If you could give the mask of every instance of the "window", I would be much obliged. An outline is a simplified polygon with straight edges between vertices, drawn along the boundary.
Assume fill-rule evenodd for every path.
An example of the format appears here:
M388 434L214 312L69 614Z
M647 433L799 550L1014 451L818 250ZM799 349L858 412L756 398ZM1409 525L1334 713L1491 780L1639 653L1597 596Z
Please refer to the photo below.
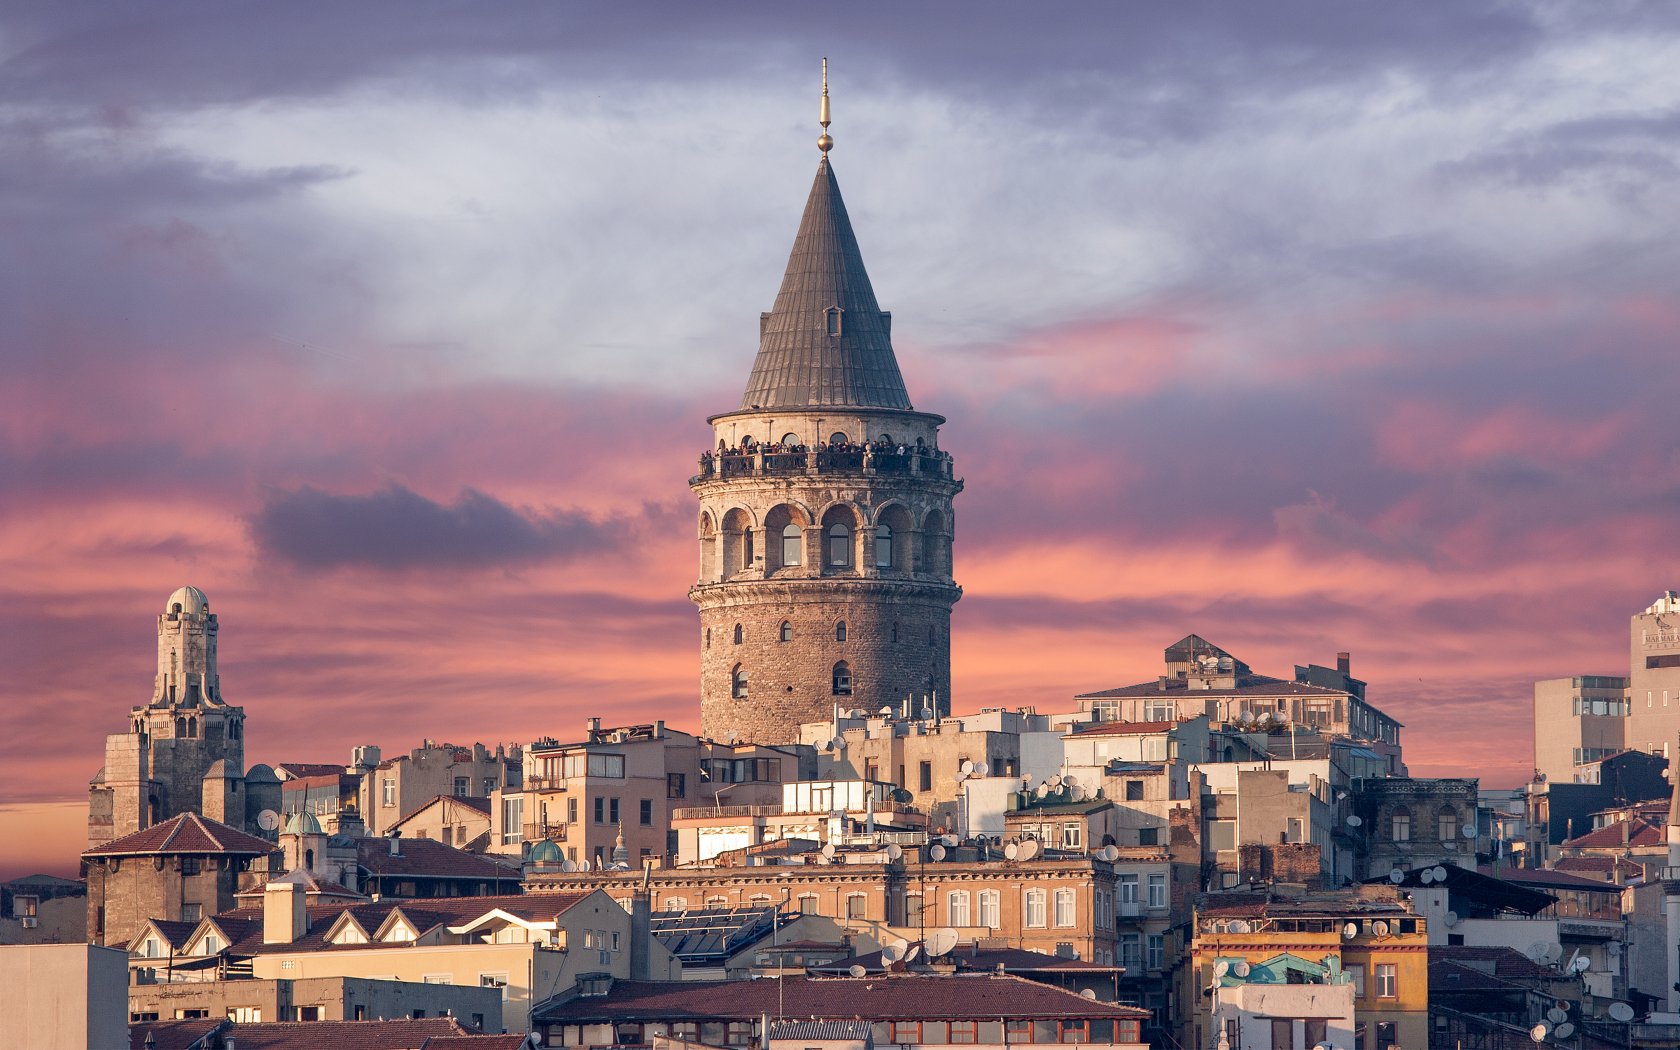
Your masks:
M578 814L579 798L575 796L567 798L567 822L576 824L578 820Z
M644 799L639 801L639 822L642 827L651 827L653 823L653 804L652 800Z
M830 527L828 531L829 547L829 565L837 567L844 567L850 565L851 530L845 524L837 523Z
M393 779L387 778L382 781L382 805L385 807L394 807L396 804L396 784Z
M1083 839L1083 825L1079 823L1065 823L1062 827L1061 846L1065 849L1081 850Z
M914 927L925 925L925 903L924 894L917 892L906 894L906 925Z
M801 914L817 914L819 907L819 899L817 894L802 894L798 899L798 909Z
M1151 846L1159 844L1159 827L1145 827L1139 829L1139 844L1144 845Z
M667 797L671 799L681 799L686 797L686 775L682 773L667 773Z
M1023 925L1032 928L1044 928L1047 924L1046 908L1047 904L1047 896L1045 890L1035 889L1029 889L1024 892Z
M742 623L736 623L733 629L733 644L737 645L742 644L744 637L744 631Z
M1456 840L1459 835L1459 820L1457 812L1450 807L1443 807L1438 816L1438 839L1443 842L1450 842Z
M1165 874L1150 874L1147 881L1148 895L1148 908L1165 908L1167 904L1167 882Z
M503 798L502 805L503 826L502 835L502 844L520 843L523 839L522 824L523 796Z
M790 622L785 620L781 622L779 630L779 641L785 643L791 641L793 636L793 630Z
M1065 888L1055 890L1054 901L1054 922L1057 927L1072 927L1076 925L1076 900L1074 890Z
M663 909L667 911L683 911L687 909L688 905L686 897L680 896L667 897L663 902Z
M1141 936L1137 933L1122 933L1119 937L1119 965L1131 969L1137 969L1141 964Z
M970 894L966 891L952 891L947 894L946 909L946 925L953 927L967 927L970 923Z
M1327 1021L1323 1019L1314 1019L1310 1018L1303 1020L1304 1044L1309 1047L1315 1047L1328 1041Z
M932 764L928 761L923 761L919 763L919 776L920 790L925 792L932 790Z
M1146 941L1147 948L1146 965L1149 970L1159 970L1163 967L1164 957L1164 934L1149 934Z
M832 673L832 694L838 696L850 696L853 692L852 675L847 661L840 661L834 665Z
M859 893L847 895L846 902L846 917L861 919L867 917L867 895Z
M615 825L619 823L620 819L620 800L615 797L609 799L609 823Z
M827 332L830 337L839 337L842 333L842 311L836 307L831 307L826 311L827 325Z
M964 1021L950 1021L949 1040L951 1044L972 1044L979 1042L978 1021Z
M599 824L605 824L605 798L601 796L597 796L593 801L593 815L594 823Z
M202 917L202 904L196 903L183 903L181 910L181 919L185 921L198 922Z
M1140 780L1127 780L1124 787L1125 793L1125 799L1129 801L1144 800L1144 783Z
M262 1012L260 1007L228 1007L227 1012L228 1020L238 1023L260 1023L262 1019Z
M183 856L180 861L180 869L183 876L194 876L200 874L202 867L202 858L195 856Z
M1001 899L999 891L991 890L983 890L978 893L978 926L996 930L1000 928L1000 910Z
M731 694L733 698L746 698L748 694L748 675L745 669L740 665L736 665L731 674Z
M1394 811L1391 822L1391 840L1398 842L1411 840L1411 816L1408 810L1402 807Z
M199 955L212 956L218 954L225 946L220 937L215 932L207 932L200 944Z
M902 1044L913 1044L921 1042L921 1024L916 1021L891 1021L890 1042Z
M892 539L892 531L890 526L883 524L876 527L875 561L878 568L891 568L893 564Z
M1118 876L1119 900L1121 904L1137 904L1139 900L1139 876L1134 873L1125 873Z
M497 973L480 973L480 987L499 989L502 999L506 1001L508 994L508 975L505 971Z
M799 566L801 562L801 555L802 527L795 523L788 523L782 530L782 544L781 565L786 566Z
M1378 1021L1376 1025L1376 1040L1377 1050L1392 1050L1398 1046L1397 1024L1393 1022Z
M840 621L836 624L835 631L835 641L844 643L847 639L847 626L845 621Z
M1342 968L1353 988L1356 999L1362 999L1366 997L1365 974L1363 965L1347 965Z
M1397 998L1398 994L1397 985L1397 969L1396 964L1380 963L1375 967L1376 995L1380 998Z

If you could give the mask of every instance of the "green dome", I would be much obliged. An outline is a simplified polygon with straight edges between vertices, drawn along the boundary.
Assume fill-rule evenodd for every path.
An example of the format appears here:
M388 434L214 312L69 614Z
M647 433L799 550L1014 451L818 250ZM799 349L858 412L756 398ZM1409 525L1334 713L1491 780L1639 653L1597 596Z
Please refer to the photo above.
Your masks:
M292 835L319 835L324 834L322 827L314 815L306 811L300 811L289 818L282 833Z
M560 864L563 858L560 847L554 841L545 839L540 841L533 845L528 858L529 862L535 864Z

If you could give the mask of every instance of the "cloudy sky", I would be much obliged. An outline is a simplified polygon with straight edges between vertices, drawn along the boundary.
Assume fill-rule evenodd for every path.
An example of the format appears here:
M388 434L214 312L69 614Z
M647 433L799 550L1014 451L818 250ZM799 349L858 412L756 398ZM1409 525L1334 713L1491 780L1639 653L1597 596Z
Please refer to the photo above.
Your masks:
M150 696L156 615L175 586L200 585L221 617L223 693L249 712L249 760L344 760L358 742L402 751L425 737L493 742L575 732L589 715L698 725L691 464L708 439L703 417L737 403L814 169L819 58L830 57L836 169L917 408L943 413L959 474L954 704L1066 707L1072 694L1153 677L1164 645L1195 630L1272 674L1349 649L1374 702L1402 721L1412 771L1515 784L1531 769L1530 682L1571 673L1625 673L1628 616L1680 581L1675 552L1680 244L1680 14L1671 3L1230 3L1159 5L360 5L7 3L0 21L0 629L11 686L0 716L0 873L73 867L87 782L130 707Z

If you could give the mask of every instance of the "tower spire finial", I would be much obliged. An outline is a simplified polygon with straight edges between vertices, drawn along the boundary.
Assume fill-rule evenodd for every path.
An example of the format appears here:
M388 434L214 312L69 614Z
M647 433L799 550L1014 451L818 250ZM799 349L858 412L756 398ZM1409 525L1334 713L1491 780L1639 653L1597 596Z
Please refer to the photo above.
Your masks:
M827 130L831 121L827 74L827 60L825 56L822 61L822 95L820 104L819 121L823 131L818 140L818 148L825 156L832 149L833 141Z

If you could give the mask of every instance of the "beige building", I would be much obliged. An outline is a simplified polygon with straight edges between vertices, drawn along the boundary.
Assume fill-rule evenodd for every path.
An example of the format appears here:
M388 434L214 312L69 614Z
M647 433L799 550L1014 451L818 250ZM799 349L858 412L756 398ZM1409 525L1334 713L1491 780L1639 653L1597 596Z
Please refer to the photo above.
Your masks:
M521 774L521 754L517 745L510 749L499 745L492 751L479 742L468 747L427 741L408 754L382 760L361 777L359 807L368 830L381 833L440 794L488 799L497 791L518 787Z
M439 795L391 825L387 830L407 839L432 839L469 852L482 853L490 848L492 797Z
M226 1018L237 1023L369 1020L452 1016L485 1032L502 1032L502 992L500 988L348 977L285 978L267 979L155 980L147 968L134 968L128 994L129 1022L200 1018Z
M574 866L586 862L598 869L622 862L638 869L648 861L660 866L674 862L678 851L672 820L687 807L762 806L779 802L783 784L801 779L800 758L794 750L747 743L732 744L709 741L666 727L663 722L606 729L593 717L582 740L565 743L551 740L536 741L524 750L525 774L521 788L502 791L491 804L491 851L519 855L536 842L551 841L559 848L562 858Z
M1584 767L1626 749L1629 711L1628 678L1586 675L1537 681L1534 685L1534 724L1542 729L1534 734L1534 770L1552 781L1584 783Z
M760 319L760 345L738 408L708 418L713 438L690 485L698 500L699 573L690 595L700 611L702 735L775 744L797 741L801 724L826 717L833 702L873 709L907 702L943 714L950 710L950 613L961 592L952 577L953 498L963 487L938 439L945 418L913 409L891 345L891 315L879 308L826 153L816 174L775 304Z
M85 1050L90 1047L112 1048L129 1046L124 993L127 981L126 952L84 944L0 946L0 989L4 989L5 1005L0 1011L0 1044L34 1050Z
M1671 750L1680 731L1680 592L1668 591L1649 607L1630 619L1630 666L1628 684L1629 705L1626 732L1626 747L1672 758Z
M85 882L38 874L0 883L0 944L86 943L88 911Z

